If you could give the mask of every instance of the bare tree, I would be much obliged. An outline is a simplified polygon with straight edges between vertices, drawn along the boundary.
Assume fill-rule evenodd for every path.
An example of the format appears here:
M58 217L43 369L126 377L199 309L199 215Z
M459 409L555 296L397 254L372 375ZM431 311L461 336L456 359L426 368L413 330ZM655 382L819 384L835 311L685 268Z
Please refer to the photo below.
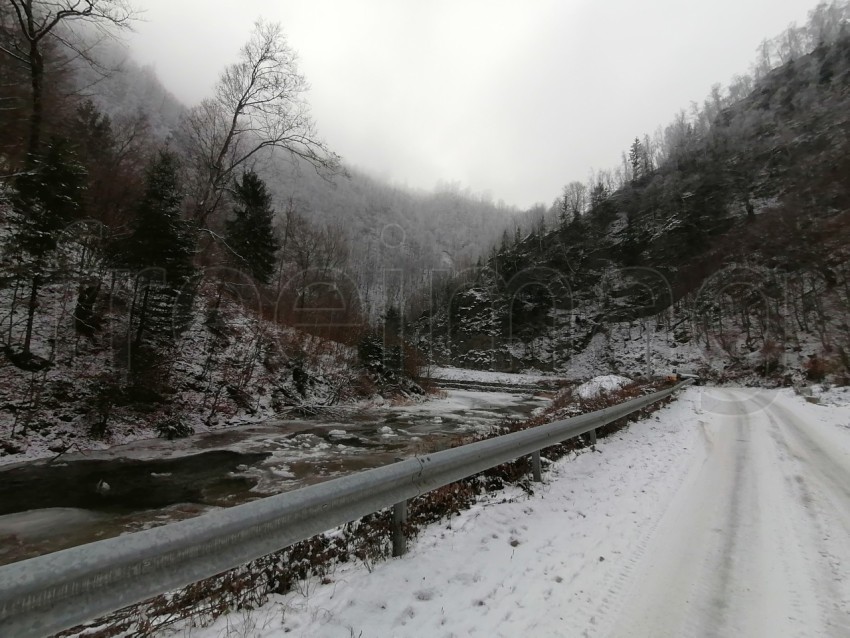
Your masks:
M850 18L850 4L845 0L834 0L828 3L821 2L809 12L807 25L808 45L814 47L821 43L831 43L839 37L843 26Z
M753 91L753 78L747 74L738 74L733 77L729 87L729 103L734 103L743 99Z
M134 15L133 9L127 0L8 0L13 10L13 19L11 23L15 29L4 32L6 36L0 44L0 51L25 66L30 76L31 98L28 151L29 162L33 162L40 146L44 106L45 48L49 41L57 42L63 47L85 56L83 48L78 44L73 32L73 23L78 22L93 24L100 28L128 28Z
M303 217L296 214L292 219L290 230L290 236L286 253L283 258L288 259L296 268L297 286L297 300L299 307L304 308L307 290L311 281L311 277L315 276L315 271L322 249L322 237L321 230L315 227Z
M753 74L756 81L759 81L769 74L774 67L773 54L773 46L771 41L767 39L763 39L757 50L758 57L753 67Z
M573 181L564 186L561 201L561 208L564 221L577 221L586 210L588 201L587 192L587 186L581 182Z
M216 211L237 170L263 149L281 149L310 163L319 171L336 172L339 168L339 160L318 137L304 94L308 87L306 80L297 69L296 54L287 42L279 24L258 21L248 42L242 47L239 60L225 69L216 85L214 95L191 110L186 117L182 133L184 150L194 168L194 203L191 215L198 224L203 226L211 214Z
M779 59L779 63L783 65L799 57L805 53L805 40L806 34L804 29L797 27L796 23L791 23L788 28L773 41L774 46L774 50Z

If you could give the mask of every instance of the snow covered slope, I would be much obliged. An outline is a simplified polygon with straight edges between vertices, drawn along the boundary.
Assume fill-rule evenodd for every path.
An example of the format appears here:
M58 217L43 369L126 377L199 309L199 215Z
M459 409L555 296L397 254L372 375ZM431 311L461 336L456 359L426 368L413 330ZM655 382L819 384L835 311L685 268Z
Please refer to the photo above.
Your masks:
M178 635L208 638L228 635L275 636L692 636L850 636L850 407L809 405L789 392L691 388L676 402L649 419L605 440L594 452L586 451L556 463L534 497L517 490L483 501L448 524L434 526L419 537L406 557L375 565L343 565L327 584L311 582L256 611L225 616L207 629L181 629Z
M522 374L479 370L451 367L440 367L434 366L427 371L431 378L443 380L477 382L505 385L531 385L559 379L550 375L534 374Z

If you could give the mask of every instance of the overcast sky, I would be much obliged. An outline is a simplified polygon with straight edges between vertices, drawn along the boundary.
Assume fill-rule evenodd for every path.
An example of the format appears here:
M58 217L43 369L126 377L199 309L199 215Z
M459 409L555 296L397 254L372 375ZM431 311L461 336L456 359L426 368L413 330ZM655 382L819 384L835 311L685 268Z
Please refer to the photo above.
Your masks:
M300 67L312 87L308 97L321 134L348 164L401 184L430 189L440 181L450 181L524 208L538 202L550 203L568 180L585 180L590 168L611 168L634 138L669 122L678 109L703 100L714 82L726 83L734 74L747 71L761 39L778 35L792 20L802 24L815 0L644 0L245 0L136 0L134 5L146 11L129 40L139 63L154 65L164 84L188 106L208 95L222 67L233 61L257 17L280 22L300 59Z

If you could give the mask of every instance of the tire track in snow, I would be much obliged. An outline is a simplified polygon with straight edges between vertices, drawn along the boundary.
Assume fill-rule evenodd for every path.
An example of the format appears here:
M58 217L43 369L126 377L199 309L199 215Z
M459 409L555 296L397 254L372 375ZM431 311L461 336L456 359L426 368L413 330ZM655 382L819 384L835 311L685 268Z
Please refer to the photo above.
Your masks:
M723 410L707 418L708 459L690 474L664 519L638 571L625 573L633 580L631 593L610 631L611 636L795 636L850 635L844 620L842 592L829 585L839 573L809 575L812 562L840 565L835 554L801 540L818 528L806 521L804 498L789 489L781 448L775 442L767 412L771 405L754 412L750 396L734 409L737 392L717 390ZM802 520L803 536L797 524Z
M724 538L717 538L716 525L718 517L725 519L740 507L737 502L728 503L732 482L718 469L730 466L729 416L723 415L719 422L701 422L701 428L707 444L706 455L699 464L691 469L664 515L660 520L649 551L641 561L640 568L633 576L629 596L620 609L612 610L606 635L615 636L643 635L681 637L716 635L717 617L708 622L705 617L711 614L711 603L715 599L716 583L723 577L712 557L719 555ZM743 458L731 462L743 471Z
M774 518L774 546L780 548L776 553L776 558L782 565L782 580L788 592L790 613L788 615L789 620L800 625L794 635L803 638L824 630L822 624L815 628L811 626L810 610L819 608L823 612L822 597L817 595L817 580L806 557L810 550L804 538L807 529L800 525L795 516L782 516ZM782 491L781 502L787 504L801 505L801 500L795 489L794 475L796 467L788 467L794 462L774 419L767 414L770 425L767 431L768 440L763 443L765 450L775 456L780 462L774 466L774 475L770 478L775 488Z
M784 407L772 403L765 406L769 418L779 426L785 436L796 439L795 456L805 463L810 474L822 480L831 497L838 497L837 510L849 515L844 520L850 532L850 466L842 464L831 450L816 440L805 421L797 415Z
M645 516L642 522L645 529L638 534L637 541L630 546L628 551L614 567L616 571L610 572L597 589L605 592L600 601L596 603L597 597L588 595L583 600L582 615L590 622L581 635L586 637L595 636L604 636L609 634L624 600L633 594L635 588L641 586L637 577L650 549L656 541L659 529L694 472L692 465L694 461L705 463L708 459L707 450L711 445L703 430L694 440L696 447L689 455L682 455L671 465L671 459L653 456L651 462L659 462L660 468L666 474L674 472L677 479L671 483L678 486L672 493L660 495L666 504Z
M712 527L708 539L708 545L696 583L700 596L695 597L698 613L686 614L685 635L692 636L706 635L713 636L742 635L729 625L730 607L734 606L734 600L727 595L734 585L734 576L741 546L741 521L745 518L744 505L752 509L751 513L758 515L758 502L753 497L754 486L746 472L751 438L749 418L745 413L743 423L733 422L723 427L735 427L735 441L743 444L734 446L734 471L730 481L717 493L723 497L717 503L728 501L728 507L722 509L723 517L721 527Z
M569 628L568 635L598 636L603 634L601 627L608 624L609 619L632 582L630 575L648 546L663 515L687 474L696 451L704 456L704 444L695 423L696 419L690 414L687 422L666 422L660 429L651 423L640 432L641 446L628 450L630 456L623 456L624 449L619 450L612 456L606 456L605 452L592 454L600 460L588 468L587 475L568 467L557 470L550 476L553 483L559 480L562 471L573 477L585 476L575 489L583 493L582 501L587 505L588 497L596 503L587 514L601 523L592 529L593 538L578 538L579 553L560 551L558 585L549 596L551 612ZM552 545L556 548L571 541L558 532ZM572 509L572 498L566 493L565 505ZM631 508L622 506L622 502L629 499L635 504ZM625 433L618 438L629 440L634 434ZM627 527L630 533L623 535L622 530ZM584 518L582 511L574 510L580 516ZM690 397L682 400L693 402Z
M819 598L812 586L813 582L806 580L809 552L800 534L797 511L800 505L788 488L787 472L782 451L776 444L771 424L765 412L752 413L751 467L749 475L757 484L755 496L760 507L762 519L759 526L743 546L744 556L751 560L743 565L738 580L747 587L738 610L738 616L744 624L741 635L788 636L804 636L824 635L819 612Z
M848 514L850 507L847 485L838 478L847 471L831 455L804 432L808 426L792 412L772 403L767 409L767 416L773 427L772 436L783 455L786 466L786 486L791 500L797 503L808 525L798 525L798 539L801 556L804 552L810 556L804 570L824 622L823 635L850 636L850 572L841 557L850 543L850 528ZM805 536L806 542L799 540Z

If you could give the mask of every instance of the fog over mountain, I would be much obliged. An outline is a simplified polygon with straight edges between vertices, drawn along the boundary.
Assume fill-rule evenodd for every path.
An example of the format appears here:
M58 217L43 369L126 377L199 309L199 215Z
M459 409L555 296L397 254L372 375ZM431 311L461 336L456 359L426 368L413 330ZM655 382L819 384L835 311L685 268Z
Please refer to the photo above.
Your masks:
M459 182L463 187L522 208L550 200L566 180L585 180L589 170L609 167L636 132L650 132L692 101L700 102L716 81L725 84L747 69L761 40L785 29L791 22L803 23L813 3L808 0L754 0L693 3L665 0L636 4L630 1L546 0L520 4L511 0L440 0L424 3L407 0L369 0L362 2L297 0L283 3L266 0L247 0L234 7L220 0L147 0L142 7L146 13L127 39L140 64L153 64L167 88L190 106L208 95L222 67L232 60L257 16L280 22L310 84L309 100L321 133L351 167L416 188L432 189L438 182Z

